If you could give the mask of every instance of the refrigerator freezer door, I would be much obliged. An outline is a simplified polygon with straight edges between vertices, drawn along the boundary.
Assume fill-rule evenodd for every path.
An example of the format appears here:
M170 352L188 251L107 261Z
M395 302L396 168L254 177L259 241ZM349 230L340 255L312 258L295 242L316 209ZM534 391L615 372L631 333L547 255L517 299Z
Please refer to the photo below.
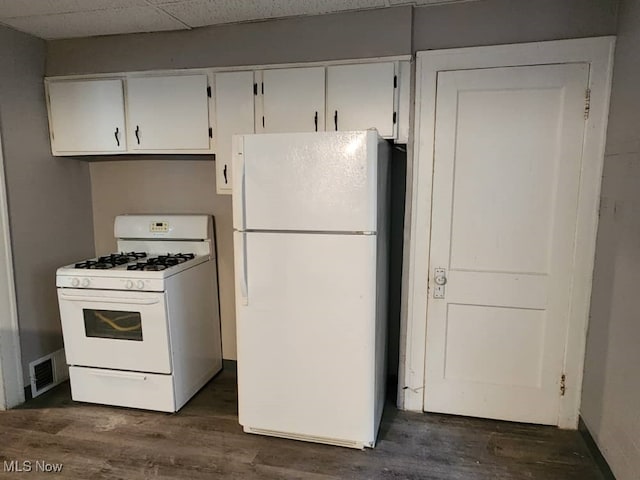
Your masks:
M371 446L374 441L377 426L374 419L375 371L375 294L376 236L246 232L234 232L236 249L244 247L246 255L243 273L236 269L237 291L242 290L241 282L246 282L246 304L237 300L239 415L240 423L249 431L274 435L355 446Z
M239 138L241 144L236 147L241 153L234 157L234 197L234 229L239 230L376 232L378 149L379 138L375 129L360 132L333 132L247 135Z

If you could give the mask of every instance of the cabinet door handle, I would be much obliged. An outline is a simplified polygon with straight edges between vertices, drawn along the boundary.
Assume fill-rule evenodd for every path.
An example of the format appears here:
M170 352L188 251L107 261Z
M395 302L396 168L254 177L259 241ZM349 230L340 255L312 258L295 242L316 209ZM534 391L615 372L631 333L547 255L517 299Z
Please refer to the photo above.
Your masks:
M120 142L118 136L119 132L119 128L117 126L114 133L114 134L117 144L118 148L120 146Z
M314 118L315 128L316 133L318 130L318 113L316 110Z
M225 164L223 169L223 173L225 185L228 184L227 173L227 165Z
M136 126L135 135L137 140L137 144L140 145L140 135L139 137L140 129L138 125Z
M337 131L338 129L338 112L339 111L335 110L334 117L335 130Z

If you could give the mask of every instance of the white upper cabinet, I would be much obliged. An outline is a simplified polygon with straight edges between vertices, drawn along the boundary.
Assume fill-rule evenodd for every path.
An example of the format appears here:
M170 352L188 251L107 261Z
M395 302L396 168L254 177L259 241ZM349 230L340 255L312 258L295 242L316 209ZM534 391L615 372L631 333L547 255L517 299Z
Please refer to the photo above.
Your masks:
M210 151L209 106L207 90L208 78L206 74L156 76L144 77L129 77L127 82L128 130L128 144L131 151L178 151L203 152Z
M320 67L277 69L263 71L258 93L262 100L262 118L258 114L257 123L257 131L265 133L307 132L324 131L325 122L324 118L325 104L325 67Z
M327 131L339 130L346 131L376 128L382 137L393 139L396 135L396 100L397 82L394 62L382 63L360 64L332 66L327 67Z
M218 194L232 194L231 170L232 164L232 138L234 134L254 133L254 73L250 71L216 73L215 78L215 119L214 124L216 147L216 189Z
M410 86L410 61L393 61L373 63L356 63L222 72L202 69L165 72L126 73L94 77L46 78L52 150L53 155L148 154L216 154L217 193L231 193L231 137L235 134L362 130L375 127L382 136L400 143L407 143L409 134Z
M46 85L49 101L49 120L52 151L54 155L100 154L117 153L126 151L125 119L123 89L122 79L101 79L97 80L47 81Z

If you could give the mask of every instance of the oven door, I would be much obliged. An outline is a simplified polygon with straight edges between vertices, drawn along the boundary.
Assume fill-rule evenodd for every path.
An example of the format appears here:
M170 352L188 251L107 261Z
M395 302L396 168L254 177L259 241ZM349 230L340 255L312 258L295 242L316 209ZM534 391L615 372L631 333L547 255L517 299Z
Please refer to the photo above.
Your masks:
M66 357L68 365L170 374L171 370L167 315L164 293L152 292L134 292L58 288L58 294Z

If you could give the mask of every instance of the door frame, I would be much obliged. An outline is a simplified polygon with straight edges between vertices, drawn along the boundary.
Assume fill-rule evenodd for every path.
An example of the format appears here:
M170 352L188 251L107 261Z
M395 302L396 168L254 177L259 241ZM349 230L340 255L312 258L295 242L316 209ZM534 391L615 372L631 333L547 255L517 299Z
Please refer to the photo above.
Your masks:
M25 398L23 382L23 378L17 309L13 268L13 258L12 254L7 200L4 162L1 133L0 131L0 282L0 410L11 408L24 402Z
M568 325L564 356L565 395L561 397L558 424L562 428L577 429L578 421L598 221L598 215L612 74L615 36L417 52L416 57L414 131L413 154L407 170L405 245L403 265L403 299L401 317L401 335L399 377L397 403L400 408L415 411L423 411L424 403L427 306L427 289L429 268L434 151L435 109L437 73L441 71L568 63L586 63L590 64L589 83L590 95L589 116L585 126L575 241L574 263Z

